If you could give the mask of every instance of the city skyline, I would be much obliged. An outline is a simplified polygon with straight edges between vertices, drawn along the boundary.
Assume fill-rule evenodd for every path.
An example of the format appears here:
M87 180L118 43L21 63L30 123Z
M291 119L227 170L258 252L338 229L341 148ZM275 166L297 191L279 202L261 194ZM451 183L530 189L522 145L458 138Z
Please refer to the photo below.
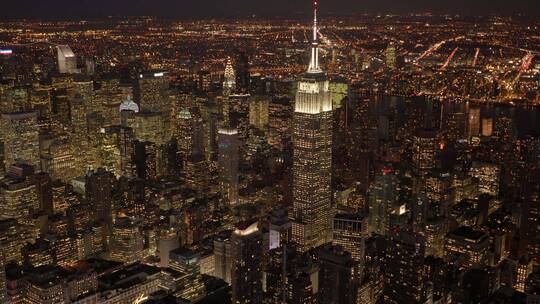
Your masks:
M486 2L394 1L362 2L360 12L376 8L409 11L405 14L359 14L353 0L284 2L259 2L246 0L179 2L141 0L132 2L81 1L47 3L21 2L41 17L0 21L0 304L24 304L540 304L540 25L537 17L506 17L514 9L535 8L531 3ZM469 14L478 10L487 18L437 14L451 8ZM250 16L254 11L278 12L270 17ZM123 16L91 18L120 10ZM420 8L431 13L410 14ZM189 19L175 16L180 9Z

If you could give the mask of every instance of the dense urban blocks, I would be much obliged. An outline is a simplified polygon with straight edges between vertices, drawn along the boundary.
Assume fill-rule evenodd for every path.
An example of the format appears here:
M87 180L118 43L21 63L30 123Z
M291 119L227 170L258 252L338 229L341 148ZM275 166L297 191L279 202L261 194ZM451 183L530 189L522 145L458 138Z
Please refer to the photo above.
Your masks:
M469 17L457 14L370 15L355 11L350 3L347 15L328 14L326 9L336 4L314 2L311 23L298 15L283 17L179 20L150 17L117 17L44 21L30 18L0 21L0 303L58 304L62 303L335 304L435 304L468 303L527 304L540 303L540 30L536 18L506 14ZM250 9L228 1L239 12ZM105 8L105 3L90 1L98 9ZM159 1L151 4L161 10L165 5ZM42 3L41 8L55 7L53 3ZM70 5L58 14L74 11Z

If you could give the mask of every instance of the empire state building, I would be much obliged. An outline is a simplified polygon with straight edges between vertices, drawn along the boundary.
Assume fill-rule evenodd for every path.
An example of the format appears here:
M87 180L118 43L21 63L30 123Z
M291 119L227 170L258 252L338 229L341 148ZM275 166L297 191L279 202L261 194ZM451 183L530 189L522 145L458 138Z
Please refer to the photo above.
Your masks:
M295 103L293 143L294 147L293 164L293 240L299 244L302 251L306 251L325 243L331 241L333 209L331 200L332 150L332 102L328 78L319 65L319 50L317 20L317 2L314 3L313 41L311 47L311 60L307 71L299 80Z

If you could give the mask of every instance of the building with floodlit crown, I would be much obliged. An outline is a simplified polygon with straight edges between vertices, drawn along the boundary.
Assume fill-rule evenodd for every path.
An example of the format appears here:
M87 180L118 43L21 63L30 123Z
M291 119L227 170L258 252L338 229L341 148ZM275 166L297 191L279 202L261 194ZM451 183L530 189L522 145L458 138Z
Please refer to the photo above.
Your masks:
M298 243L303 251L319 246L331 240L333 215L331 199L332 129L332 101L328 78L319 66L319 53L317 27L317 2L314 2L313 40L311 48L311 59L308 69L299 82L294 112L293 126L294 130L293 137L294 154L293 159L293 240Z

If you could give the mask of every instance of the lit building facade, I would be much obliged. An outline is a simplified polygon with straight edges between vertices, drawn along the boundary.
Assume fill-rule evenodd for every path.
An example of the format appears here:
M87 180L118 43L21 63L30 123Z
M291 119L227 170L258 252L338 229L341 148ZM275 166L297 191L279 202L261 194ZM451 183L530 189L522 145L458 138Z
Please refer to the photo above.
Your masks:
M232 261L231 277L232 293L232 303L237 304L261 303L263 294L262 286L263 274L262 266L263 260L262 244L263 240L261 231L257 228L257 222L250 224L239 224L233 233L231 239Z
M34 166L36 170L40 169L39 131L36 112L21 112L17 113L1 114L1 123L0 125L4 143L4 166L7 168L17 162L23 162L28 164Z
M197 301L204 297L205 293L205 287L202 281L202 278L200 270L200 254L185 248L178 248L170 252L170 261L169 263L171 268L186 275L185 282L180 290L176 294L187 300L193 301Z
M425 298L425 288L423 272L425 249L425 239L420 235L416 233L404 230L393 230L390 234L389 250L387 250L385 260L385 277L386 281L384 293L387 298L394 303L422 303Z
M465 259L462 265L463 268L467 268L487 266L489 261L489 256L491 245L490 239L488 234L482 231L473 230L471 227L466 226L462 226L448 233L445 238L444 250L446 259L452 259L456 256L463 255Z
M331 93L329 89L329 82L326 75L319 66L319 53L317 27L317 8L315 5L315 11L313 31L313 41L311 49L311 60L307 72L298 83L293 122L293 223L293 240L300 244L300 250L307 250L323 244L331 240L333 211L331 187L332 165L332 126L333 122Z
M74 53L71 48L67 45L61 45L57 47L57 52L58 68L60 73L65 74L72 74L78 72L77 67L77 59Z
M239 154L238 131L233 128L220 128L218 132L218 151L219 177L221 190L223 197L230 203L235 205L238 201L238 187Z
M225 68L223 86L223 95L226 96L230 95L232 93L236 90L236 75L230 58L228 58Z
M351 257L355 263L355 273L356 277L360 278L362 274L365 255L365 239L368 235L368 227L367 222L360 214L347 214L339 213L334 217L333 224L333 238L332 243L340 246L347 251L351 253Z

